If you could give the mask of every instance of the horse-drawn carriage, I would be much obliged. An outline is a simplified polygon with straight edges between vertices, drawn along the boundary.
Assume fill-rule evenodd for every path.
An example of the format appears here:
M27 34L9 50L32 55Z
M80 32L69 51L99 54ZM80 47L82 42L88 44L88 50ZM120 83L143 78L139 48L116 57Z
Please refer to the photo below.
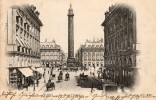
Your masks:
M88 75L84 75L84 73L83 73L79 75L80 77L80 79L85 80L89 79L88 78Z
M46 88L48 92L50 88L51 89L54 90L55 89L55 85L53 81L52 83L50 79L46 85Z
M58 77L58 81L64 80L63 79L63 75L59 75Z
M58 81L64 80L63 79L63 72L61 70L58 77Z
M52 74L52 78L56 78L56 74Z
M65 81L68 81L70 78L70 76L68 72L66 75L65 73Z
M63 75L63 71L60 71L59 75Z

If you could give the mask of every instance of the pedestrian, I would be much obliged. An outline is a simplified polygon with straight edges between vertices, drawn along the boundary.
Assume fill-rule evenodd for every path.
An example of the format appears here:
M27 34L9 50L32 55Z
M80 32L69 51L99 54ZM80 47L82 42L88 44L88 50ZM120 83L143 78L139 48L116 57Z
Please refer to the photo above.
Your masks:
M21 83L20 85L21 82L19 77L17 83L18 90L20 89Z
M94 86L92 82L91 87L91 94L94 90Z
M100 74L98 72L98 78L100 78Z
M52 82L52 89L55 90L55 84L56 83Z
M37 84L37 80L35 78L34 82L35 87L36 85L35 84Z
M29 86L28 82L28 78L26 78L26 88L28 92L28 86Z
M26 88L28 92L28 83L26 87Z
M26 90L28 91L28 82L26 82L25 85Z
M124 85L122 83L120 86L122 92L125 93L124 89Z
M31 78L31 84L33 87L34 82L33 78L32 80Z
M39 85L39 80L37 78L37 88Z
M93 71L93 76L95 79L95 75Z
M58 70L59 72L59 67Z

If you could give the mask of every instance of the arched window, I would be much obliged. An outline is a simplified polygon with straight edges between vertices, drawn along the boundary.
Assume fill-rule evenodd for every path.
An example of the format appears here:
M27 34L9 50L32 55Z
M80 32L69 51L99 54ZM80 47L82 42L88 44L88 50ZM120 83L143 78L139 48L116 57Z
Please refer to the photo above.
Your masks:
M101 47L103 47L102 43L100 46Z
M89 51L88 56L88 60L91 60L91 53Z
M46 48L49 48L49 45L46 45Z
M50 45L50 48L53 48L53 45Z
M44 49L45 47L43 44L42 48Z
M92 60L95 60L95 52L93 52L92 55Z

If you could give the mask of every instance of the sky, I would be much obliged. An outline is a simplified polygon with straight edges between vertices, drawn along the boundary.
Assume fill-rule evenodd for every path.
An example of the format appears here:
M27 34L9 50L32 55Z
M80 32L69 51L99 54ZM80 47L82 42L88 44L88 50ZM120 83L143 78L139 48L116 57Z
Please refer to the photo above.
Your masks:
M72 0L74 1L62 1L60 0L56 1L54 0L53 2L43 1L38 5L37 9L39 10L40 14L40 18L43 24L43 26L41 29L41 36L40 41L43 42L47 37L47 41L51 41L54 39L58 45L60 45L63 51L66 53L68 52L68 17L67 15L70 4L71 3L73 9L74 15L74 51L76 52L80 46L81 45L85 43L86 39L92 40L94 39L96 40L104 37L103 27L101 25L104 20L104 14L107 9L108 9L109 5L105 6L99 6L99 2L92 2L88 3L87 1L81 1L83 2Z

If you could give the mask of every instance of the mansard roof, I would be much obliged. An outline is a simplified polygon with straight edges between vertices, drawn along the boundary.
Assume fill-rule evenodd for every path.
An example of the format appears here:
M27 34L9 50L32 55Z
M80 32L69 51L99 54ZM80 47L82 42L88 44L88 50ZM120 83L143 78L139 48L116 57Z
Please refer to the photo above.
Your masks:
M25 5L18 6L16 5L12 7L15 8L19 10L20 12L21 10L23 14L24 12L25 16L26 14L28 18L29 19L35 24L37 24L35 25L40 27L43 26L43 25L40 19L39 18L39 12L36 10L36 7L32 5L23 4ZM31 8L35 8L35 9L33 9Z
M40 42L40 48L45 49L60 49L60 45L57 45L54 40L51 42L46 42L48 41L42 42Z

